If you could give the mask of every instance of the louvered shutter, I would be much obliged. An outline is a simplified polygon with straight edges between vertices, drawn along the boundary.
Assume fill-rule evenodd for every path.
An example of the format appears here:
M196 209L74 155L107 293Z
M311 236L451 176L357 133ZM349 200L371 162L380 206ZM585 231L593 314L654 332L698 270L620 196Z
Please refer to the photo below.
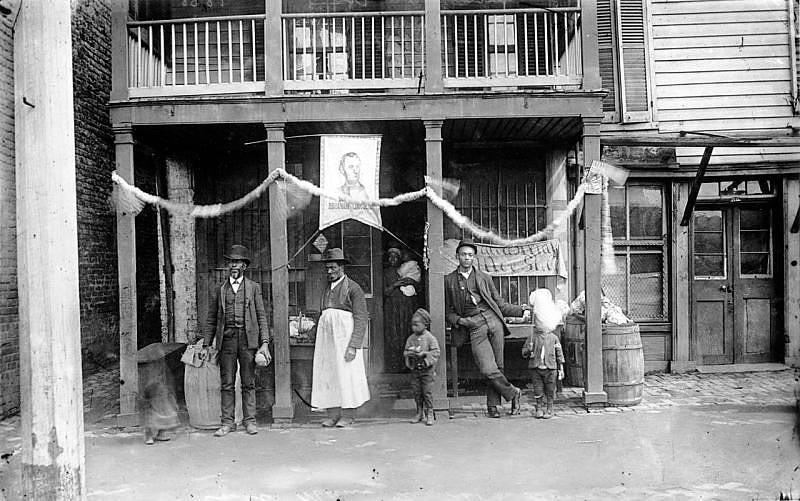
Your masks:
M621 61L619 75L621 102L621 117L623 122L650 122L649 101L650 103L647 80L645 13L643 5L644 0L617 0L618 12L617 19L617 48Z
M617 106L616 52L613 33L615 24L613 15L611 0L598 0L597 5L598 46L599 54L599 65L602 87L609 91L603 102L603 110L607 120L616 122L619 118Z

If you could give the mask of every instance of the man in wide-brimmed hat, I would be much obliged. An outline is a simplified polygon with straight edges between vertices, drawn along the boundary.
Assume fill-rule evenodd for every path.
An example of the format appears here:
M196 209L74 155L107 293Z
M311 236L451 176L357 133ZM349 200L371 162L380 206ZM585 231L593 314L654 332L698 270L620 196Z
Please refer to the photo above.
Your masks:
M331 248L324 253L322 260L325 265L329 285L323 292L320 317L317 327L314 356L311 405L319 409L327 409L328 416L321 425L325 427L348 427L354 422L355 409L370 399L362 350L362 345L367 326L368 312L364 292L358 284L345 275L344 268L348 262L341 248Z
M474 359L482 375L488 379L487 392L487 408L489 417L500 417L497 407L501 402L501 396L511 401L511 414L519 412L521 391L507 380L503 372L503 364L504 337L510 333L503 320L504 316L522 316L527 306L513 305L505 301L497 291L490 276L473 266L474 259L477 252L477 246L472 240L464 239L458 245L456 252L459 264L456 270L445 276L445 306L446 318L456 331L464 332L470 341Z
M229 253L224 255L229 271L229 278L216 288L215 297L210 304L204 335L204 347L211 346L212 340L219 353L219 360L221 384L221 407L222 425L214 434L220 438L235 429L234 417L235 407L235 382L237 366L240 374L242 401L243 423L248 434L259 433L256 425L255 366L256 353L261 353L268 361L272 358L267 347L270 339L266 311L262 295L260 284L243 276L250 262L248 249L241 245L232 245Z

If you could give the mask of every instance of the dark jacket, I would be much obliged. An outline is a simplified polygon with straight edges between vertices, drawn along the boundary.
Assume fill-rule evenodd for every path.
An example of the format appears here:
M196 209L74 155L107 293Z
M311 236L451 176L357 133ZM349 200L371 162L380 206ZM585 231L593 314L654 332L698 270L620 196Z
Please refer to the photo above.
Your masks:
M470 338L467 330L457 324L459 318L463 317L463 294L459 288L458 268L444 277L445 295L445 306L446 320L452 326L453 341L458 347ZM518 317L523 315L523 310L521 306L511 304L505 301L497 291L490 276L474 267L471 273L474 273L477 286L482 298L502 322L504 317ZM504 323L504 335L508 336L510 332Z
M245 292L245 330L248 342L248 348L256 349L265 341L269 341L270 337L266 312L264 302L262 297L260 284L244 277L238 293ZM214 338L216 348L220 349L222 341L225 318L225 295L227 288L232 288L228 278L216 289L214 298L210 304L204 335L204 345L209 346Z
M358 349L362 348L363 341L366 333L367 324L369 316L364 293L360 286L345 275L342 281L331 291L330 284L325 287L322 298L321 311L330 308L343 310L351 312L353 316L353 331L348 346Z
M545 363L548 369L557 369L565 363L562 347L557 336L551 332L543 333L535 331L528 339L522 348L522 357L529 358L528 367L533 369L539 367L542 348L544 347L545 357L544 355Z

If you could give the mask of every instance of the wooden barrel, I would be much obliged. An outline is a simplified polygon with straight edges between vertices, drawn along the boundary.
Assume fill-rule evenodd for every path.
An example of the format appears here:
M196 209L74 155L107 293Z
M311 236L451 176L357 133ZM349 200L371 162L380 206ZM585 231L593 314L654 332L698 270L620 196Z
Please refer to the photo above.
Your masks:
M607 402L612 405L623 406L631 406L640 403L642 399L644 380L644 359L640 334L638 324L633 323L624 325L604 324L602 332L602 342L604 389L607 395Z
M584 387L585 347L585 322L584 317L577 315L569 315L565 318L563 341L563 345L565 360L565 378L568 385L579 387Z
M185 364L184 385L185 398L190 425L199 429L215 429L221 425L221 413L220 378L219 365L206 361L200 368ZM242 408L239 372L237 371L235 383L235 423L241 422L242 416L241 406Z

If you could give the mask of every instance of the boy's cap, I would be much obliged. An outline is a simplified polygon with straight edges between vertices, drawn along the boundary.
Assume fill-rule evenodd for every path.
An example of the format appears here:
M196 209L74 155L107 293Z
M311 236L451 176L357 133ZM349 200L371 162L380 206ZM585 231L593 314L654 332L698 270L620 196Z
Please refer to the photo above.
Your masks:
M430 327L431 321L431 317L428 311L422 308L418 308L413 314L412 317L419 317L427 327Z

